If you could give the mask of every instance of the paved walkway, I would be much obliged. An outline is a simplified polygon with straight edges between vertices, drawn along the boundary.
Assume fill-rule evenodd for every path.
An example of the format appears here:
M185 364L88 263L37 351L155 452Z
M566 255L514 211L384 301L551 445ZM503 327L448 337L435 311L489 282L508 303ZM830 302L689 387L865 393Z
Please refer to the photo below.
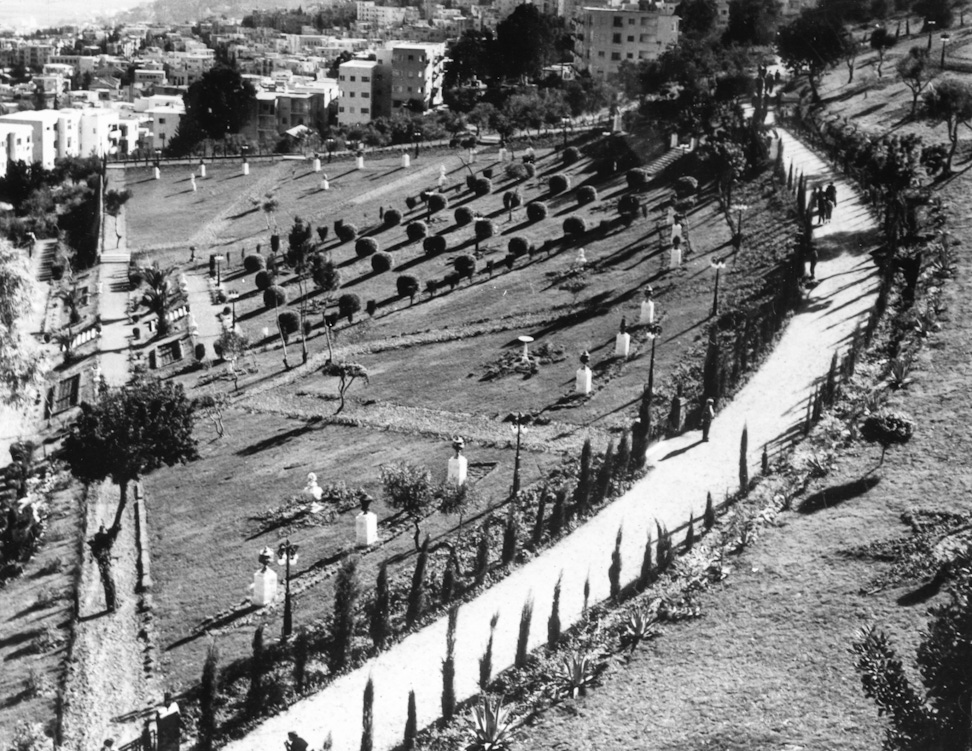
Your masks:
M628 493L568 537L459 610L456 649L456 693L460 700L477 693L478 662L488 637L490 616L500 613L492 659L497 672L513 662L521 607L530 598L535 604L530 646L544 643L553 587L562 574L561 620L565 628L577 621L582 607L584 581L589 577L592 603L609 596L608 570L617 530L623 525L622 580L632 581L639 571L646 535L654 530L655 518L673 529L703 513L707 490L717 501L738 484L738 456L741 431L748 424L751 474L757 473L763 445L780 443L788 431L801 424L813 385L825 376L834 349L845 350L857 323L864 320L876 296L877 279L870 255L874 225L866 209L852 196L851 186L833 177L823 162L781 130L787 156L814 181L834 179L840 200L832 223L816 231L821 241L833 243L834 254L823 253L816 273L821 282L787 328L773 353L732 403L720 411L713 424L711 442L702 444L696 431L655 446L648 456L652 471ZM375 682L374 748L384 751L400 743L406 718L408 691L416 690L418 722L423 728L439 717L442 661L445 651L445 618L414 634L324 690L263 723L249 735L226 745L226 751L262 751L279 747L292 729L317 749L331 732L335 751L351 751L360 748L362 693L369 675Z
M123 207L117 218L105 217L104 236L104 250L100 259L100 280L102 293L99 297L98 311L102 321L103 329L99 344L99 361L102 375L110 387L124 386L129 380L129 344L132 333L132 326L128 314L129 284L128 278L130 254L127 244L125 209ZM123 188L124 173L112 176L112 182L123 182L118 188ZM121 239L116 242L115 231L116 223Z

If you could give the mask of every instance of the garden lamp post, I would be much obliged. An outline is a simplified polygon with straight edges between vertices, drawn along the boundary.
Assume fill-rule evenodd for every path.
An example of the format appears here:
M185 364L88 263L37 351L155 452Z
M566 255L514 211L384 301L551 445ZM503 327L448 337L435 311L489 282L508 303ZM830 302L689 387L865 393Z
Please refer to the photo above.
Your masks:
M279 544L277 552L278 563L285 566L285 595L283 625L283 629L282 633L284 640L292 635L292 606L290 590L290 569L291 563L296 564L298 557L298 545L291 543L289 538Z
M743 204L737 204L732 208L737 214L737 219L735 231L732 238L734 253L738 253L741 246L743 235L743 213L749 210L750 206Z
M414 158L418 158L419 154L420 142L422 138L422 134L419 130L414 130L412 134L412 138L414 146L415 151Z
M520 489L520 471L521 437L526 425L531 421L529 415L524 415L518 411L512 419L511 429L516 433L516 445L514 466L513 483L511 497L515 498Z
M237 322L235 305L239 295L238 291L236 289L228 291L227 296L230 301L232 305L232 327L235 332Z
M161 148L156 148L154 152L155 160L155 167L158 168L160 167L161 156L162 152Z
M926 19L926 25L928 29L928 34L927 49L930 53L932 46L932 36L933 30L936 24L935 20Z
M653 394L654 367L656 339L661 335L661 327L656 324L649 324L646 333L646 338L651 342L649 371L648 384L648 391L650 395Z
M216 265L217 277L217 288L221 287L221 264L225 257L221 254L214 255L214 261Z
M331 163L332 159L333 152L335 149L335 140L332 138L328 138L326 141L326 146L328 154L328 163Z
M720 274L722 269L726 267L726 261L720 258L715 258L710 262L710 266L715 270L715 278L713 302L711 316L713 317L717 315L718 311Z
M950 39L950 34L947 32L942 32L940 39L942 43L940 68L941 67L943 71L945 68L945 64L946 48L947 44Z
M561 120L563 139L563 147L566 151L567 145L567 127L570 121L568 117L562 117Z

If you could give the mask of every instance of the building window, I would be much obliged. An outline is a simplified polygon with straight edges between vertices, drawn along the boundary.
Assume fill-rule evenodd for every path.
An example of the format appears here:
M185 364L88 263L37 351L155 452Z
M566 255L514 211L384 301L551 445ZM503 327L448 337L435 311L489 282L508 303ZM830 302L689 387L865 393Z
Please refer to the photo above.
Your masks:
M605 52L603 51L599 51L598 53L598 57L600 58L604 58L605 56Z
M613 26L616 27L622 27L623 25L623 18L620 16L614 16L613 19Z
M632 17L628 19L628 25L635 25L636 23L636 19Z
M407 57L408 61L412 62L413 60L414 62L414 55L410 54Z
M353 90L352 92L349 93L349 97L351 98L355 98L356 94Z
M634 54L632 52L628 52L626 56L628 60L629 59L633 59L634 58Z
M364 98L370 98L370 93L366 92L362 92L361 97Z
M360 113L363 114L369 114L369 108L365 107L363 107L360 109Z
M370 80L371 80L369 76L362 76L361 79L362 82L370 82Z
M632 35L628 35L627 40L629 43L633 43L635 41L635 37Z
M619 52L612 52L611 55L611 60L614 61L619 61L621 60L621 56Z
M339 112L341 113L345 112L345 107L341 106L340 108L339 106Z
M356 81L356 77L354 75L350 76L350 82L354 82Z
M617 33L613 34L612 42L615 44L620 44L622 41L621 35L622 34Z
M165 123L165 118L160 117L158 120L158 121L160 125L164 125Z

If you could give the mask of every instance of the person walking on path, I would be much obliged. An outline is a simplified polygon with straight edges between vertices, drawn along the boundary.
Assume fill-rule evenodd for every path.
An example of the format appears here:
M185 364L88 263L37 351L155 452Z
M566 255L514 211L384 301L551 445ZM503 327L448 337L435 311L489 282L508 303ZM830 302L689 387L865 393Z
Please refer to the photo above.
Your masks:
M815 280L815 270L818 260L818 253L816 248L811 242L809 249L808 255L810 274L809 272L809 277L811 280Z
M825 190L825 195L836 207L837 203L837 193L836 188L832 180L827 186Z
M713 398L707 398L701 417L702 441L707 443L709 440L709 433L712 421L714 417L714 402Z
M829 224L832 217L834 206L834 202L828 197L825 194L822 198L824 222L825 224Z
M286 751L308 751L308 743L295 732L291 731L288 735L289 740L285 742Z

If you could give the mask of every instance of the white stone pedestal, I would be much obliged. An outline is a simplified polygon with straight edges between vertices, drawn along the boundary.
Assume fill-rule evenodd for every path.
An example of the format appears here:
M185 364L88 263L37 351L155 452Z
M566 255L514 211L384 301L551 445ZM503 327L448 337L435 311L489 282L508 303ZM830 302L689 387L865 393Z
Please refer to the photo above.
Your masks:
M154 179L159 181L160 177L160 171L159 167L155 167L154 170Z
M197 192L197 184L194 175L191 179L191 187L193 192Z
M619 332L616 337L615 352L615 356L628 357L629 354L631 335L625 332Z
M450 457L448 461L447 482L460 486L466 482L468 461L465 456L461 455L457 457Z
M322 167L320 158L315 158L313 161L313 171L316 173L321 171Z
M500 162L505 162L508 158L508 150L505 148L500 148L499 150L498 157Z
M401 168L410 168L410 155L403 152L401 160Z
M327 191L330 189L329 180L325 178L321 180L320 186L322 190Z
M682 256L681 247L673 245L670 252L670 268L680 268L682 261Z
M592 372L590 368L586 366L583 366L576 371L575 386L575 392L579 394L587 395L591 393L592 387Z
M671 238L672 242L677 237L680 243L683 241L683 228L681 223L676 222L672 224L671 233Z
M206 165L204 164L200 164L200 177L205 178L207 173L206 172Z
M677 133L672 133L670 136L670 148L675 149L678 145L679 138Z
M245 161L242 166L242 173L245 177L249 175L249 164Z
M364 169L364 157L359 155L356 159L356 170L360 170Z
M355 542L358 547L369 546L378 541L377 526L377 515L370 511L357 514L355 521Z
M654 322L655 310L655 306L654 302L649 300L641 303L639 323L642 324L650 324Z
M273 602L276 595L278 584L278 578L276 572L268 568L266 570L262 570L255 572L253 582L253 592L251 598L251 603L256 606L266 606Z

